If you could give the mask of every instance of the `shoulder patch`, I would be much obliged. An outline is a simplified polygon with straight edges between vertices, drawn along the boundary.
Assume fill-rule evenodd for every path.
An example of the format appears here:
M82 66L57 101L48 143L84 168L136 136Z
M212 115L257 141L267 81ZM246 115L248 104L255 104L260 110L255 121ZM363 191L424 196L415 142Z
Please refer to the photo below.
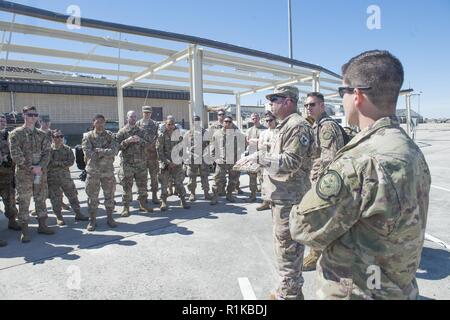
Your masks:
M301 144L305 146L309 146L310 142L310 140L304 133L300 138L300 140Z
M325 131L322 136L324 140L331 140L332 137L332 133L329 131Z
M343 186L343 181L341 177L337 172L333 170L329 170L327 173L320 178L316 186L316 191L319 197L324 200L329 200L333 197L337 197L341 191Z

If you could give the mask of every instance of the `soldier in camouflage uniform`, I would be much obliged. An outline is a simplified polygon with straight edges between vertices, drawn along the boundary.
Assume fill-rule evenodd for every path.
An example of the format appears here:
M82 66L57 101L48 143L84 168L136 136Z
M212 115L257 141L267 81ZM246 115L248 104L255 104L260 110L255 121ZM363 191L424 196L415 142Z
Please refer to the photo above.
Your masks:
M185 197L187 193L183 184L185 176L183 169L182 161L183 156L182 154L184 145L183 142L183 138L175 125L175 120L166 120L164 131L159 133L157 144L157 150L160 163L160 175L159 175L161 186L161 211L166 211L168 208L167 203L168 191L167 191L169 180L172 177L175 187L175 191L181 199L181 206L185 209L189 209L190 207L187 203ZM172 159L173 148L179 148L179 155L178 159Z
M64 145L64 135L59 131L53 131L53 137L50 160L48 167L48 179L47 177L49 194L53 210L57 218L57 224L61 226L66 225L62 215L62 201L63 193L66 195L75 213L75 221L86 221L89 219L83 215L82 215L78 198L78 193L75 185L71 177L70 168L74 164L75 158L71 148L68 146Z
M157 155L156 145L156 141L158 136L158 128L159 126L157 122L151 119L152 113L152 107L148 106L143 106L142 108L143 118L136 123L136 127L137 126L144 130L145 134L146 146L145 145L146 164L151 180L152 202L155 204L160 204L157 196L158 186L158 181L159 165Z
M247 131L246 136L246 143L247 141L249 155L253 154L259 150L258 146L259 140L262 130L267 129L260 124L260 118L259 114L255 113L250 117L254 125ZM260 174L254 173L249 173L249 186L251 193L251 195L248 200L250 202L256 202L256 194L258 190L257 183L258 185L258 175Z
M187 148L186 153L189 158L187 164L187 175L189 179L188 189L190 193L189 201L196 201L195 194L197 183L197 176L200 175L202 187L204 194L206 200L211 200L211 197L209 193L209 183L208 179L209 175L209 166L204 162L203 155L204 150L208 148L209 142L204 139L206 132L206 130L201 127L201 119L198 115L193 118L194 128L191 129L185 134L184 139Z
M0 115L0 196L3 200L5 211L5 215L9 221L8 224L8 228L12 230L19 231L22 229L16 220L18 213L16 206L14 182L14 166L10 154L10 150L8 140L7 121L6 116ZM5 246L7 242L0 240L0 247Z
M147 197L148 199L147 185L146 146L150 143L147 139L148 136L145 131L136 125L137 117L135 110L127 113L127 125L118 132L116 138L121 154L121 160L120 169L118 175L119 179L124 191L123 198L123 207L122 217L130 217L130 211L129 207L132 200L132 189L134 180L136 180L139 196L140 211L149 212L153 212L153 209L147 206Z
M361 127L361 132L336 154L334 161L321 173L317 182L291 214L291 233L295 240L323 251L317 265L318 276L317 295L319 299L417 299L419 293L415 276L419 266L425 237L431 179L430 172L421 150L400 126L395 109L404 78L402 63L388 52L376 50L362 53L343 66L344 86L340 90L348 123Z
M311 182L316 183L319 176L333 160L338 150L344 147L345 141L341 127L337 122L327 115L325 111L325 103L324 96L316 91L308 94L304 105L308 115L310 117L315 120L313 128L316 139L317 153L311 173ZM308 255L304 258L303 271L310 271L315 270L317 262L321 254L320 250L311 249Z
M236 189L236 185L239 178L239 172L234 170L233 167L240 158L245 148L245 136L238 131L234 126L232 116L226 116L224 122L224 129L216 130L212 137L211 146L211 153L215 160L216 164L216 169L213 177L214 181L212 189L214 194L211 201L211 205L216 205L221 191L227 186L226 199L230 202L236 202L236 200L232 193ZM227 173L228 175L228 186L227 183Z
M22 229L21 238L21 243L27 243L31 241L28 229L30 199L34 197L35 207L39 224L38 233L50 235L55 232L46 225L47 215L47 210L45 202L47 197L47 168L50 158L51 147L50 142L47 137L42 131L35 128L35 125L38 119L38 114L35 107L24 107L23 111L25 122L23 126L16 129L9 135L9 141L12 159L16 166L16 185L18 194L19 210L18 219Z
M96 227L96 214L99 203L98 199L100 188L102 188L105 200L104 202L107 215L107 224L112 228L118 227L113 218L113 214L115 205L114 196L116 188L116 182L114 174L114 164L115 156L118 152L118 146L114 136L110 131L105 130L105 117L102 115L96 115L93 120L93 124L94 130L84 134L82 142L82 146L86 161L87 180L86 181L86 192L88 196L88 202L90 222L87 228L88 231L95 231Z
M271 201L274 231L275 252L277 258L278 272L281 278L281 282L276 292L271 295L271 299L289 300L304 299L302 291L303 281L301 265L303 261L304 246L291 238L289 227L289 217L292 207L299 202L310 188L309 176L312 165L312 158L315 153L314 136L311 126L306 120L296 113L299 96L299 89L287 86L276 89L274 94L268 95L267 98L272 104L273 113L280 121L278 125L272 148L270 154L263 150L242 160L243 164L249 162L258 162L264 169L263 200Z

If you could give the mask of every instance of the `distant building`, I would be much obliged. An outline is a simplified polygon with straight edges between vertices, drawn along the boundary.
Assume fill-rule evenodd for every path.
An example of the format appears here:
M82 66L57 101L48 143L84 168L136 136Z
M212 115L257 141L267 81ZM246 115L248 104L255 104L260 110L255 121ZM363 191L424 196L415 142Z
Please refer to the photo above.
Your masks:
M407 115L407 110L405 109L398 109L396 112L397 116L399 119L401 123L406 123ZM411 117L414 123L424 123L424 119L423 117L413 110L411 110Z

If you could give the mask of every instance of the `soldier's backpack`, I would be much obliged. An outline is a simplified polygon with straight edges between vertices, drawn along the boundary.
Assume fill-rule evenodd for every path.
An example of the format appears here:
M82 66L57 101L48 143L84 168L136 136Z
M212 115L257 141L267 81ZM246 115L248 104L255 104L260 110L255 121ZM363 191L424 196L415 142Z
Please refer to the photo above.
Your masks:
M86 166L86 164L83 150L81 145L77 145L75 148L76 163L79 170L85 170Z
M353 137L354 136L350 136L347 132L337 121L332 118L324 118L324 119L320 121L319 126L320 127L326 122L334 122L339 128L342 134L344 142L344 146L348 144L351 140ZM317 137L317 141L319 141L319 137ZM320 131L321 130L318 130L318 134Z

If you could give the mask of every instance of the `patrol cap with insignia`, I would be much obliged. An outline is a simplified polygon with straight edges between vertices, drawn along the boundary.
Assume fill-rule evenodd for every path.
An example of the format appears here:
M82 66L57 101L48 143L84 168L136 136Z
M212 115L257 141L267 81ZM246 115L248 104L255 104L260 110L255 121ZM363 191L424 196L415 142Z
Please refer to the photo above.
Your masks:
M142 112L147 113L152 113L152 107L150 106L143 106L142 108Z
M272 98L276 96L287 97L289 97L293 99L298 101L299 97L299 90L297 87L289 86L283 86L285 87L280 87L275 89L273 94L267 95L266 98L267 100L271 101Z

